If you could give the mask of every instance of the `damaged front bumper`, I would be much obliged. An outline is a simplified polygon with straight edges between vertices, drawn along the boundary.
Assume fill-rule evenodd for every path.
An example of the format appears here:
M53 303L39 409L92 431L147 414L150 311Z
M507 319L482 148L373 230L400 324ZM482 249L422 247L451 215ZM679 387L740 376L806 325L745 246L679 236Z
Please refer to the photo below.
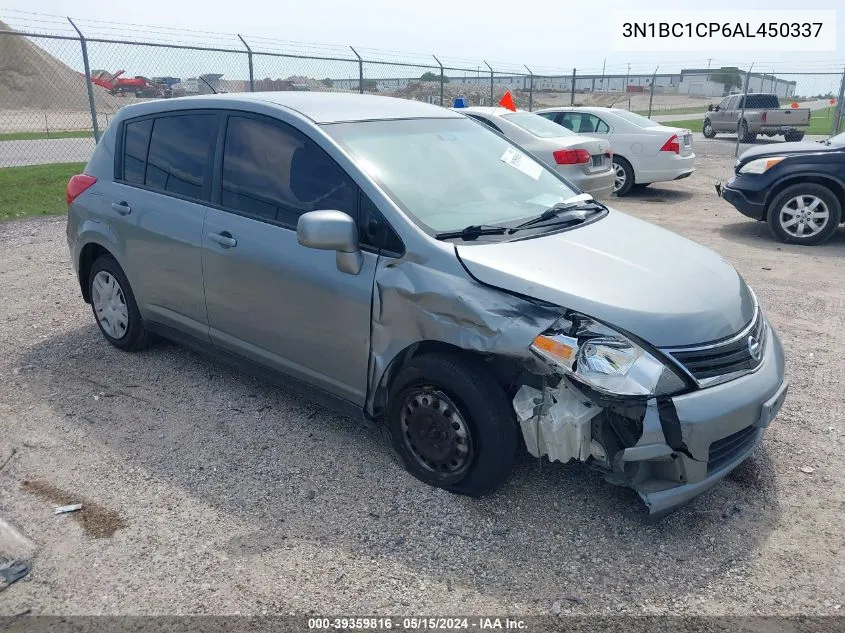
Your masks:
M530 453L562 461L578 459L605 470L608 482L631 487L640 495L652 515L663 515L687 502L715 485L749 456L759 444L765 430L777 414L785 398L788 384L784 379L784 355L780 341L767 322L766 343L762 360L753 372L727 382L674 397L651 398L637 407L622 408L623 415L612 411L615 407L596 408L576 386L564 378L563 388L545 389L532 418L524 403L526 392L518 393L514 403ZM555 420L549 411L574 397L578 399L580 407L568 402L567 407L578 414L574 432ZM628 439L612 444L627 432Z

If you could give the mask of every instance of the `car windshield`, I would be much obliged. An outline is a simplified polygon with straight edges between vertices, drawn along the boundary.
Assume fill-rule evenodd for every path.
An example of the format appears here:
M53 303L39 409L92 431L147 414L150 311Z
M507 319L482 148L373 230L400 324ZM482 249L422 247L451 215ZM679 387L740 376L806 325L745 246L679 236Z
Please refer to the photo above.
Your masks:
M413 220L432 233L460 230L470 225L492 225L504 223L518 223L576 195L556 174L518 149L499 135L465 117L402 120L389 120L328 124L323 127Z
M844 132L837 135L833 136L828 140L829 144L840 147L845 147L845 132Z
M654 127L661 125L661 124L645 117L632 112L621 110L614 110L614 115L642 128Z
M575 133L556 123L536 114L528 112L516 112L502 115L503 118L535 136L541 138L557 138L567 136L577 136Z

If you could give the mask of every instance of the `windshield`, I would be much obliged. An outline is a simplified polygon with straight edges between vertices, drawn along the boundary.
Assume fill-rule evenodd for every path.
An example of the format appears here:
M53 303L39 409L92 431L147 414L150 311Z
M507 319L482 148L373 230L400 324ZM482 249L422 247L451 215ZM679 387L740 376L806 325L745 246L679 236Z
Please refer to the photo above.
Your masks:
M501 115L503 118L535 136L542 138L555 138L567 136L577 136L575 133L539 115L528 112L513 112L515 113Z
M845 132L844 132L830 138L829 141L830 144L836 146L841 146L839 147L845 146Z
M617 116L633 124L643 128L659 126L661 123L653 121L645 117L632 112L621 110L614 110L613 113Z
M515 222L532 217L550 207L577 194L546 167L520 151L505 139L467 118L454 118L370 121L324 125L324 130L337 141L410 217L431 233L459 230L469 225L488 225Z

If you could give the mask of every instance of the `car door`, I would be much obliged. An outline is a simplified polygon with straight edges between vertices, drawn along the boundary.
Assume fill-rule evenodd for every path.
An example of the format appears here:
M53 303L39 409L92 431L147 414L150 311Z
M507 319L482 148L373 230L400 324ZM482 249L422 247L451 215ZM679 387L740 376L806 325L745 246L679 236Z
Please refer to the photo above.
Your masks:
M711 122L715 131L733 131L735 127L731 112L730 112L737 99L737 97L725 97L719 105L719 110L712 113L714 118L711 118ZM731 121L730 125L728 124L729 120Z
M210 111L185 111L125 121L118 133L116 179L107 192L111 208L125 217L121 238L124 244L125 268L144 319L149 319L208 341L208 324L203 285L201 247L205 214L210 192L214 150L221 116Z
M211 338L215 345L283 372L360 406L366 395L372 289L378 254L363 251L363 266L357 276L338 271L335 252L306 248L297 242L296 225L301 213L323 209L341 210L357 219L360 193L355 183L317 143L293 127L274 119L244 114L228 115L212 197L204 228L202 259Z

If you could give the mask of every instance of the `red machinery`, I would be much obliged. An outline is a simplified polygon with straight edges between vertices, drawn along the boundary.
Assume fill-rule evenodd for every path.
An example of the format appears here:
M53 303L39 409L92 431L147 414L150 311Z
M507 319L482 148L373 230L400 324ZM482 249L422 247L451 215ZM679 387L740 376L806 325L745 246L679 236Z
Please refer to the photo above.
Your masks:
M131 93L138 97L168 97L172 94L169 85L154 82L143 76L130 77L120 77L126 70L119 70L113 74L102 70L92 72L91 82L104 88L112 94L118 94Z

